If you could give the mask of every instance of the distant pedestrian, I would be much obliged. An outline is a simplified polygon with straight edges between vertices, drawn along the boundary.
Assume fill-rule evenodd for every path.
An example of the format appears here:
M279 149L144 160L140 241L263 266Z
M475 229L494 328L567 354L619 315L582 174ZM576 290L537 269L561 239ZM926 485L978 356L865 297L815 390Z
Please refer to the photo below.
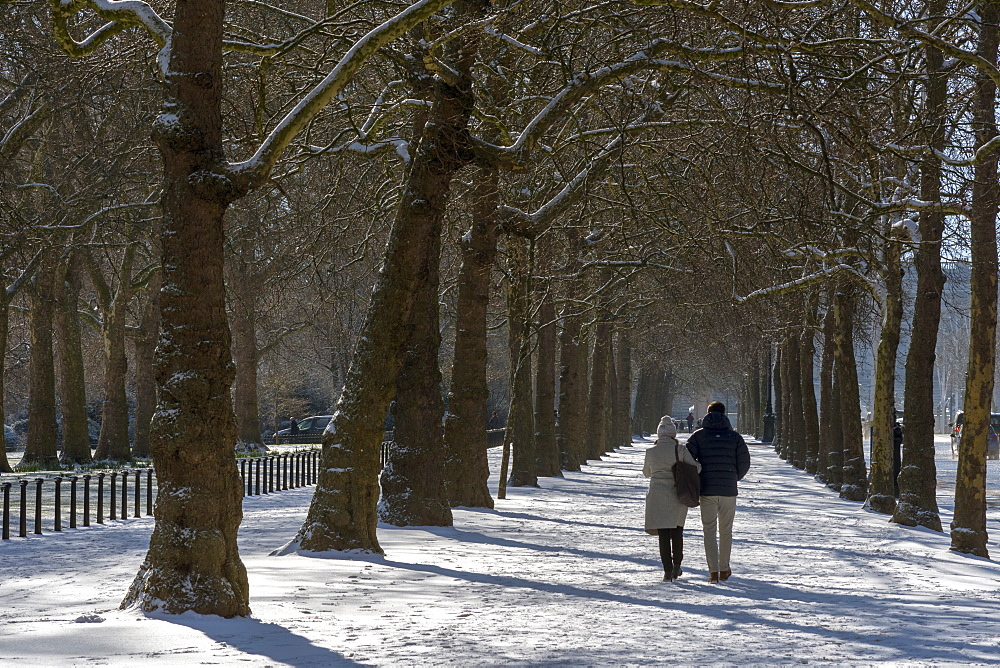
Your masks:
M689 412L686 419L687 423L687 427L688 433L693 433L694 429L693 429L695 418L693 412Z
M701 488L700 507L704 533L704 541L711 582L726 580L732 575L730 563L732 544L732 532L738 491L737 484L748 472L750 465L750 458L747 446L741 435L732 429L726 413L725 405L714 400L708 407L708 411L701 421L702 427L688 439L687 446L693 456L701 465Z
M500 428L500 419L498 415L498 411L494 410L488 420L487 425L487 430L494 430Z
M677 441L675 424L670 416L663 416L657 429L658 441L645 452L643 475L651 479L645 505L645 532L659 537L659 550L664 572L663 581L673 581L682 574L681 563L683 559L683 529L687 515L688 507L679 501L672 468L678 457L686 462L700 468L690 452Z

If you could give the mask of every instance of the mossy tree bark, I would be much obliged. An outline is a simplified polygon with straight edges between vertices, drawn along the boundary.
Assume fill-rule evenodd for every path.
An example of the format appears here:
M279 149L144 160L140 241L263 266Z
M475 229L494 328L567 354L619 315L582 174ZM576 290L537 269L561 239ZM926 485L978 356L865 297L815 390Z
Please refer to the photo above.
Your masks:
M942 528L936 497L937 487L934 441L934 365L945 279L941 266L941 243L945 222L945 213L937 207L920 212L919 221L920 244L915 253L914 263L917 275L917 285L909 348L905 368L906 377L904 395L904 436L901 472L898 479L900 498L891 521L910 526L923 526L939 532ZM923 119L926 144L931 150L920 165L920 199L933 204L941 201L942 168L938 157L945 149L947 118L948 76L942 51L928 45L924 50L926 72ZM932 0L926 4L927 30L934 32L946 7L944 0Z
M92 462L86 406L86 389L81 327L78 311L79 307L80 277L79 254L76 250L71 250L66 258L60 263L56 276L56 293L57 307L55 325L59 341L58 350L61 374L59 383L61 406L62 445L61 462L69 464L82 464Z
M890 515L894 512L896 505L893 463L893 428L895 420L895 374L903 313L901 253L902 249L899 235L890 233L884 245L883 258L883 274L885 285L882 323L876 361L874 403L871 443L871 479L867 504L873 511Z
M487 485L489 470L487 455L486 413L489 393L486 380L487 368L487 314L490 292L490 275L495 262L498 222L496 210L499 203L499 173L494 169L478 168L472 173L478 195L473 204L473 223L470 232L462 241L462 263L458 283L455 350L449 395L449 406L444 429L446 485L450 506L494 508L494 502Z
M950 529L952 550L989 558L986 519L986 455L996 362L998 268L996 226L998 209L997 154L994 150L977 162L975 168L970 221L972 265L971 272L970 344L964 403L965 421L959 454L954 516ZM973 114L977 148L999 136L996 118L996 84L984 73L977 70ZM986 61L996 65L1000 18L1000 5L994 2L982 2L979 9L981 17L977 54Z
M225 311L223 252L225 210L239 194L225 175L221 121L223 0L177 4L164 110L153 131L164 162L161 317L162 329L155 364L160 403L152 420L150 444L159 486L149 551L122 605L177 614L188 611L230 617L250 614L247 574L238 554L237 533L242 517L242 488L233 452L236 435L230 394L233 378L230 333Z

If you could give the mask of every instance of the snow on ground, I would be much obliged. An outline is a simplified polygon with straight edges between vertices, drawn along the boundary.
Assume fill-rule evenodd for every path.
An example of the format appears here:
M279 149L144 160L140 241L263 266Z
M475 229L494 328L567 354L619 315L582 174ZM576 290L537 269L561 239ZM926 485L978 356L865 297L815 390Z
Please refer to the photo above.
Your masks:
M868 663L923 665L1000 663L1000 564L950 553L948 536L889 524L885 517L860 509L778 459L769 447L751 445L753 465L741 489L736 521L732 580L708 584L697 509L688 516L684 576L676 583L662 583L655 539L641 531L646 483L640 472L646 442L638 442L561 479L542 479L540 489L516 488L493 510L457 509L453 528L379 528L386 556L306 553L270 556L295 534L309 504L312 488L246 499L240 549L250 576L253 618L230 620L194 615L147 615L116 609L144 555L152 520L142 519L0 543L0 654L4 665L174 665L219 664L254 666L419 665L574 665ZM999 557L1000 515L989 510L992 552ZM946 497L941 497L944 524L951 520Z

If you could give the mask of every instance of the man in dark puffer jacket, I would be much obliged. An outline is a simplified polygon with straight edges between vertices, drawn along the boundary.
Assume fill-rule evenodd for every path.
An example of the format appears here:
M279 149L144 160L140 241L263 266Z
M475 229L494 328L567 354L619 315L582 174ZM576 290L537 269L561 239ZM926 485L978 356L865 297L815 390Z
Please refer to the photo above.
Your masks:
M704 533L705 550L710 572L710 582L726 580L731 576L730 559L732 540L732 530L738 491L736 483L745 476L750 466L750 458L747 446L741 435L732 429L726 413L725 405L714 400L708 407L708 412L701 422L702 427L693 433L686 443L689 451L702 466L700 477L701 488L700 507Z

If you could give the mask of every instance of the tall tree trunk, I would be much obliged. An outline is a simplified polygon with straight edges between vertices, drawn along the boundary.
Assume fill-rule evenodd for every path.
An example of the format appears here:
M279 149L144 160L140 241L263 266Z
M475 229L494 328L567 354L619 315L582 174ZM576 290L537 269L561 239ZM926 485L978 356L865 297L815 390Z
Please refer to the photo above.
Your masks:
M46 257L33 280L30 295L29 327L31 344L29 360L29 422L26 447L21 464L36 464L48 469L58 465L54 362L53 347L54 297L54 251L46 251Z
M619 330L618 341L618 349L616 374L617 384L615 407L616 421L616 443L621 446L631 446L632 440L631 402L632 382L631 342L628 330Z
M4 446L0 452L0 473L12 473L13 471L6 453L6 440L1 425L6 424L5 404L5 374L6 370L5 357L7 343L9 323L9 296L6 285L0 282L0 446Z
M81 327L78 312L80 281L77 253L72 251L56 272L57 310L55 320L55 325L59 340L58 347L61 373L60 384L62 443L61 462L69 464L91 463L92 459L89 437Z
M609 385L610 348L612 327L608 322L599 321L595 328L593 357L589 390L587 417L587 460L600 460L602 454L609 450L609 445L605 440L607 432L608 404L607 390Z
M179 614L187 611L230 617L250 614L247 574L238 554L237 533L242 517L242 490L233 447L236 436L230 393L233 379L230 334L225 311L223 258L224 212L239 194L225 176L221 117L223 0L202 0L197 3L178 3L175 13L165 106L153 132L164 161L162 260L163 278L161 301L162 330L155 359L160 402L151 426L151 448L159 486L149 551L122 605L157 610Z
M789 418L789 424L793 436L788 449L788 459L796 468L805 469L805 437L803 403L803 387L801 374L800 333L794 331L789 335L787 347L788 353L787 360L789 384L788 390L790 403Z
M237 431L236 447L241 451L254 452L267 450L261 439L258 387L258 370L260 354L256 333L256 294L259 289L250 269L244 262L244 258L253 257L248 238L244 247L237 257L230 256L231 273L234 277L229 309L233 336L233 354L235 365L235 373L233 399Z
M845 285L836 293L835 312L837 324L835 340L835 362L841 402L839 414L841 418L843 443L843 461L840 498L856 501L863 501L867 498L868 486L860 418L860 402L856 360L854 350L854 322L855 288L851 285Z
M157 392L154 371L155 353L160 327L160 305L161 271L156 271L147 285L138 336L134 339L135 353L135 437L132 454L136 457L147 457L151 456L150 443L150 433L151 421L157 405Z
M471 40L462 49L463 60L455 67L462 77L459 88L437 80L428 120L412 161L391 231L386 256L375 286L346 383L333 419L334 425L324 436L322 466L312 504L295 540L303 550L319 551L356 549L382 553L376 537L379 457L384 414L395 393L405 351L412 341L407 333L421 314L413 311L428 277L419 274L420 268L435 266L432 261L439 253L441 228L453 174L471 159L465 131L473 102L469 74L476 51L474 34L456 41ZM478 5L462 2L465 7Z
M555 306L548 281L538 281L541 288L539 293L537 340L537 360L535 382L535 412L534 416L536 443L536 452L538 463L538 475L544 477L562 477L560 455L556 435L555 410L555 395L557 334L555 324ZM542 270L548 272L551 268L551 263L546 261L540 263ZM542 238L543 244L548 242Z
M563 455L563 469L570 471L580 471L585 459L587 378L586 373L586 347L582 340L582 319L577 310L576 300L579 295L579 278L571 278L568 282L566 300L561 309L562 328L559 335L560 353L559 382L559 438ZM581 242L577 231L572 230L568 232L570 252L574 254ZM575 268L575 260L570 263L570 270Z
M490 290L490 275L495 261L498 223L496 211L499 201L499 173L494 169L478 168L472 173L478 195L473 202L473 223L469 234L463 239L462 256L456 312L456 333L448 411L444 428L446 484L449 501L452 506L494 508L494 501L486 484L490 473L487 457L486 413L489 394L486 381L487 367L487 312Z
M972 267L971 272L970 345L964 402L965 414L956 481L955 511L951 529L951 550L989 558L986 519L986 456L996 360L998 266L996 228L998 208L997 155L995 150L976 163L972 197L972 212L970 219ZM996 117L996 86L988 75L977 70L973 114L977 149L998 136ZM1000 7L994 2L982 2L980 6L980 35L977 52L980 57L995 65L997 60Z
M776 346L776 352L773 370L771 371L773 378L774 406L773 406L775 417L773 449L779 454L781 450L781 442L784 438L784 396L781 371L783 352L781 345Z
M941 301L945 280L940 261L941 242L945 221L944 212L937 208L921 212L919 218L920 244L915 253L917 286L910 342L905 369L903 466L898 480L900 496L892 521L909 526L922 526L937 531L942 530L936 497L937 488L934 441L934 366L941 308ZM926 129L926 144L932 150L921 164L920 181L921 200L935 204L941 200L941 166L937 156L945 151L948 82L942 52L933 47L925 47L926 91L923 124ZM926 2L927 30L934 32L947 5L944 0Z
M508 256L508 291L507 295L508 313L509 349L511 364L511 399L506 437L512 451L511 475L506 483L510 486L537 486L537 467L532 389L530 336L531 332L531 277L533 261L532 244L525 239L509 235L507 242Z
M782 411L781 415L782 433L779 456L790 463L792 450L796 439L796 426L792 414L794 409L793 398L794 389L790 371L790 365L793 354L791 347L791 339L787 337L781 347L780 366L782 397Z
M127 300L120 295L126 288L122 285L110 308L103 313L102 331L105 359L103 386L102 422L95 459L102 460L128 461L131 457L128 423L129 413L125 387L127 364L125 337L125 321Z
M814 386L814 371L815 355L814 330L812 326L815 318L815 308L813 308L811 317L806 328L802 331L799 350L800 354L800 382L802 389L803 431L803 438L805 442L805 472L815 475L818 469L819 429L819 422L816 397Z
M901 260L901 245L898 233L892 231L885 244L883 261L885 286L884 309L876 363L874 402L871 443L871 481L869 489L868 506L876 512L892 515L896 506L893 458L893 429L895 421L895 374L903 313Z
M830 453L834 450L833 439L834 420L833 403L833 339L835 328L834 312L831 301L827 306L824 316L821 330L823 339L820 369L819 444L817 467L817 478L822 482L829 485L830 479L829 467L830 463Z

